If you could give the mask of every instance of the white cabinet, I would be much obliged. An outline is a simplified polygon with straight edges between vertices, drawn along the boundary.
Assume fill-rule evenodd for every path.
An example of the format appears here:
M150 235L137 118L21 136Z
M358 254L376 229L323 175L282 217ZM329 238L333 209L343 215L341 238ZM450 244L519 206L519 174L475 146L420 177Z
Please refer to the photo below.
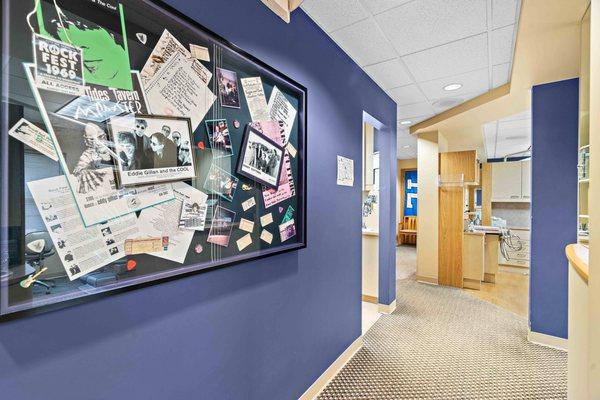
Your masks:
M523 161L498 163L492 163L492 202L529 202L531 195L530 160Z

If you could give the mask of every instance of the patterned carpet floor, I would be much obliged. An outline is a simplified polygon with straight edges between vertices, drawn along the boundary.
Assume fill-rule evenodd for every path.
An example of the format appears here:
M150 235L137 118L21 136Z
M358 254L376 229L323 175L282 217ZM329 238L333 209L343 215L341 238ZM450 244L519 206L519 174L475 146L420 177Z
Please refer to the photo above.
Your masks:
M392 315L384 315L365 335L363 346L317 398L322 400L343 399L395 400L406 399L508 399L546 400L566 399L567 373L567 356L565 352L532 344L527 341L527 321L517 315L475 298L460 290L421 284L411 280L398 281L397 309Z

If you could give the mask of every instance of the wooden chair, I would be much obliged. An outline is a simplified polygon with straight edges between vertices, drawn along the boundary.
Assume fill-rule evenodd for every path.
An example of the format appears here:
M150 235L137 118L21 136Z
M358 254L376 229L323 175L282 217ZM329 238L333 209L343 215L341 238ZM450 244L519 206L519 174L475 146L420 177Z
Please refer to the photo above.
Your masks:
M397 237L397 245L400 245L404 243L412 244L416 244L417 236L417 216L404 216L403 222L399 223Z

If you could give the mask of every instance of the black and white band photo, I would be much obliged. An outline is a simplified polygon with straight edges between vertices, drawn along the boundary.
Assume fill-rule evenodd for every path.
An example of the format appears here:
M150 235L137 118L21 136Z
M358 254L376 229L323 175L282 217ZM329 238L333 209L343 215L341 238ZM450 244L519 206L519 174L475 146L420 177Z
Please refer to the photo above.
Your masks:
M129 115L111 118L109 126L111 134L115 142L117 156L119 183L124 186L185 179L194 177L194 160L192 154L192 141L191 124L189 119L169 116Z
M250 126L248 126L245 135L238 164L237 172L266 186L275 189L277 188L283 159L284 149L276 143L259 132Z

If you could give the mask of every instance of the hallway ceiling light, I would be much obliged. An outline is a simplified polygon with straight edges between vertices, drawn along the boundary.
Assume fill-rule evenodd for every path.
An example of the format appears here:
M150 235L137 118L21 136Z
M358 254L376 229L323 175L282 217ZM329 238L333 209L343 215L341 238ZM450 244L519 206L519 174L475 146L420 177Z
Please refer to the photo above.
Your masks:
M446 91L454 91L459 89L462 88L463 85L459 83L451 83L453 84L446 85L443 89Z
M404 120L399 123L402 125L408 125L412 124L412 121L410 120Z

